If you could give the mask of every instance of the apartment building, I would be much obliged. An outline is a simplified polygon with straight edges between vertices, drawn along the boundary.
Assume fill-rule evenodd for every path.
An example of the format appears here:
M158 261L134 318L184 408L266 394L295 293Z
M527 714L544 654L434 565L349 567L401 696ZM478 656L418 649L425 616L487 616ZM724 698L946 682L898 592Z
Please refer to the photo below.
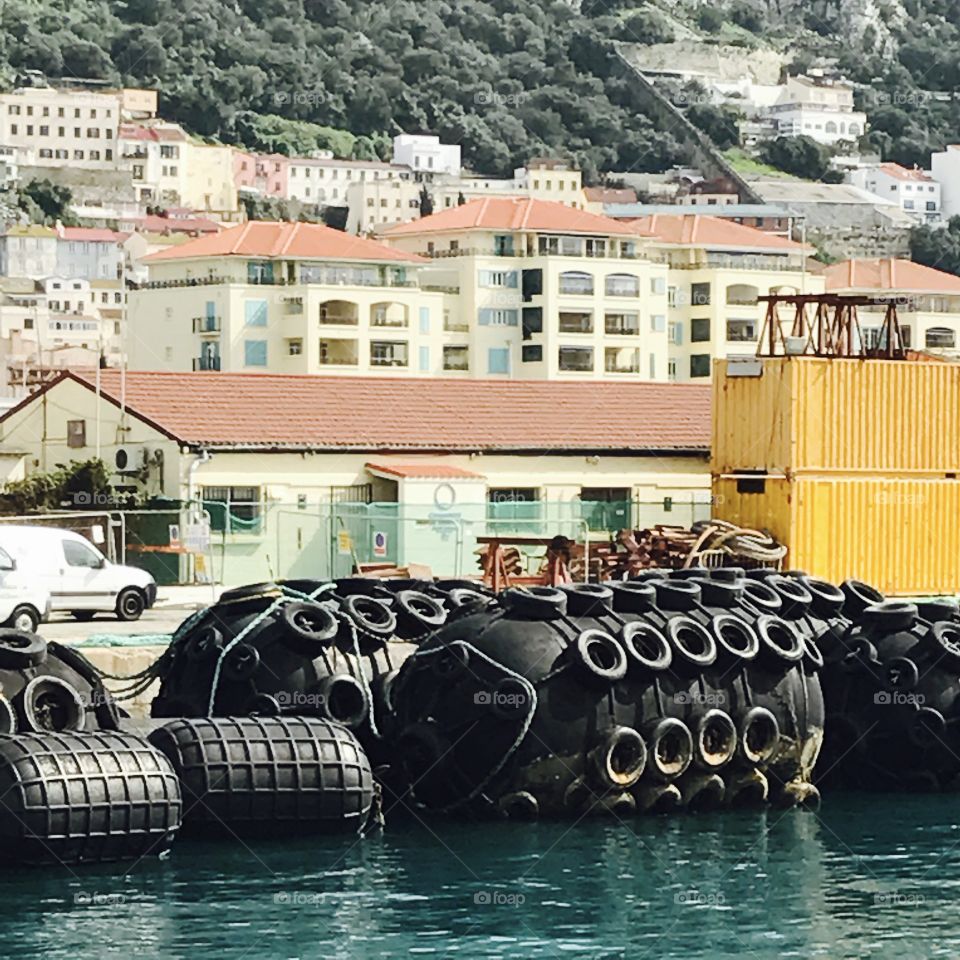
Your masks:
M154 124L123 123L120 127L118 137L120 166L130 170L137 200L144 204L161 206L180 205L186 171L186 134L178 124L162 122Z
M831 293L895 298L898 306L898 317L905 346L956 358L960 357L960 277L903 259L856 259L839 262L828 267L825 272L826 291ZM858 307L858 319L863 337L869 346L878 346L885 311L884 307Z
M111 230L97 228L67 227L58 224L55 228L36 225L19 225L11 227L0 237L0 275L4 276L40 280L51 277L92 280L116 280L122 276L123 253L121 243L125 237Z
M941 185L923 170L906 168L891 161L855 169L849 174L848 180L854 185L895 203L903 210L921 220L933 223L941 218Z
M939 185L941 193L941 212L944 220L960 214L960 144L949 144L941 151L933 152L931 156L931 175L934 181Z
M9 93L0 94L0 144L14 150L19 166L56 167L71 167L98 170L114 169L116 165L117 139L124 99L123 91L95 92L84 89L56 89L46 86L18 88Z
M495 199L473 201L384 231L383 237L394 249L432 261L420 271L422 281L457 291L458 309L445 317L441 341L444 375L536 379L598 379L655 380L667 377L667 266L641 255L638 240L629 226L554 202L530 199Z
M402 134L394 137L393 156L394 164L410 167L417 175L430 176L440 174L459 175L461 168L461 146L442 144L438 136Z
M257 154L234 149L232 155L233 177L237 189L241 191L249 191L265 197L286 198L288 194L288 177L290 158L279 154Z
M812 72L808 75L789 77L774 104L766 108L765 114L775 122L778 136L794 136L805 135L826 145L832 145L842 140L855 141L866 132L867 122L865 112L854 110L853 85L846 81Z
M806 257L813 250L781 236L715 217L699 215L655 215L626 223L647 255L664 257L669 271L667 376L673 381L709 380L713 359L755 353L765 309L758 296L776 292L822 292L823 278L806 272Z
M416 184L410 167L376 161L365 161L334 158L298 158L290 158L286 191L288 197L309 205L349 207L348 232L357 233L361 227L374 222L370 217L376 215L378 223L392 219L380 213L383 187L389 187L392 192L402 191L405 199L419 196L420 185Z
M144 258L150 277L142 289L130 293L128 349L131 370L218 370L255 373L434 374L441 372L442 354L437 344L445 310L454 309L447 294L422 288L418 281L423 258L316 224L251 222L161 250Z

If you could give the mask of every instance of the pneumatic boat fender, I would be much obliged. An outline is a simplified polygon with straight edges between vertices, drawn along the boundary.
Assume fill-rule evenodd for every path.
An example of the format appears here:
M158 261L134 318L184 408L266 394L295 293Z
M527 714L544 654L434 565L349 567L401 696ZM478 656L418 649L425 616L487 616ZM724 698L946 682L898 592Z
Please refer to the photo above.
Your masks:
M355 735L342 725L310 717L248 717L174 720L150 733L150 742L166 756L183 789L185 829L205 834L299 836L308 833L358 833L366 827L375 813L376 793L369 760Z
M144 740L131 734L109 731L89 733L43 732L0 737L0 861L22 864L77 864L139 859L163 853L170 846L181 824L182 803L179 782L168 759Z

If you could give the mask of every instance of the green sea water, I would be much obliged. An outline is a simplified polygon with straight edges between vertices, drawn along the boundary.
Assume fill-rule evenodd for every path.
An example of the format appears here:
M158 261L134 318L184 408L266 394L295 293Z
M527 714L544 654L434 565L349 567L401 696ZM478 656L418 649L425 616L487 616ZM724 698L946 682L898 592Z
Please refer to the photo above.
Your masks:
M960 797L828 795L821 811L742 811L582 823L484 824L393 822L376 838L313 838L283 843L178 841L167 859L107 867L13 870L0 880L2 957L14 960L95 958L213 960L415 957L440 958L723 958L923 958L960 956Z

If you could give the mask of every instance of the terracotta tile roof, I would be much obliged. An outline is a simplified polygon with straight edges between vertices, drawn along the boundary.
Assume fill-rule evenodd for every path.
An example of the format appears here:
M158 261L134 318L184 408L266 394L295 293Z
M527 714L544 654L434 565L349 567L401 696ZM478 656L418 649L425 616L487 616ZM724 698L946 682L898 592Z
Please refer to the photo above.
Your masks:
M626 203L637 203L637 196L635 190L628 188L584 187L583 191L588 202L605 204Z
M371 471L407 479L485 479L483 474L444 464L430 463L395 464L391 463L367 463L366 468Z
M384 231L385 238L444 231L489 230L548 232L605 236L630 234L629 228L623 223L557 202L524 198L484 198L468 202L411 222L399 224Z
M923 171L917 168L911 169L892 162L886 162L879 165L879 170L893 178L906 181L920 181L932 183L932 179Z
M123 123L119 129L118 138L126 140L169 141L186 141L187 137L183 130L177 126L151 126Z
M455 452L524 450L592 453L606 451L707 451L710 440L710 387L698 384L472 380L219 373L127 372L124 390L129 410L180 442L192 446L381 451ZM111 369L101 371L101 391L119 404L121 372ZM64 374L93 388L94 379ZM35 393L23 403L34 401L41 394Z
M671 245L712 248L758 250L766 252L801 253L804 249L803 245L781 236L740 224L724 218L697 214L681 214L675 215L656 214L625 222L637 236L650 238Z
M345 233L320 224L261 221L249 221L244 224L227 229L217 234L201 237L172 249L157 252L144 258L147 263L163 260L180 260L207 257L241 256L269 258L312 259L339 259L355 261L428 262L425 258L389 248L377 242Z
M59 227L58 234L61 239L68 241L99 242L109 242L118 243L125 239L124 235L108 229L100 228L68 227Z
M923 293L960 294L960 277L904 259L857 259L842 261L829 266L824 273L827 292L857 292L890 291L909 293Z
M199 233L219 233L222 228L220 224L213 220L203 217L170 217L155 215L148 215L132 220L136 230L147 232L165 233L170 232Z

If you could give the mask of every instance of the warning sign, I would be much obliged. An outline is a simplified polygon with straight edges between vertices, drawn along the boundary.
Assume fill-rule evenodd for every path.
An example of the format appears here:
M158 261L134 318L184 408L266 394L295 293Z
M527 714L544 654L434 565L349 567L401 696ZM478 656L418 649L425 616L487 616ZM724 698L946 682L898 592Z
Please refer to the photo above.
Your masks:
M374 531L372 535L372 551L374 557L385 558L387 554L388 537L386 532L380 531Z
M341 555L351 555L352 551L352 541L349 531L345 530L340 530L337 537L338 543L338 553Z

